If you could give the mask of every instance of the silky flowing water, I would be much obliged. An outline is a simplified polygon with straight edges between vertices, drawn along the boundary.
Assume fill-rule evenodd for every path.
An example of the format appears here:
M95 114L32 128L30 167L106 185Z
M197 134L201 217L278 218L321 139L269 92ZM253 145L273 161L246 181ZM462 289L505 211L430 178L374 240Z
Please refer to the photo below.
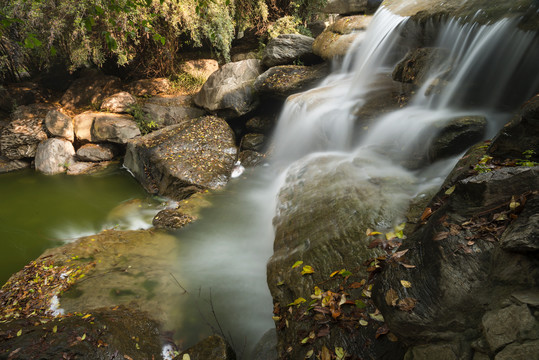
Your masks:
M270 165L248 172L208 198L213 206L203 210L199 220L174 234L175 244L155 250L154 256L172 260L161 281L168 287L176 287L176 296L158 294L160 305L167 309L167 329L174 331L173 338L185 348L213 332L222 332L245 359L263 333L273 327L271 298L266 283L266 264L273 251L272 219L276 208L276 197L287 169L301 168L300 164L305 161L312 163L332 152L336 166L343 162L370 163L368 167L358 169L363 177L405 177L410 185L406 195L410 198L438 187L455 163L455 158L445 159L411 172L402 166L411 153L424 153L441 125L458 115L482 115L488 119L487 139L494 135L518 105L530 97L539 85L538 44L534 34L517 30L513 19L486 26L449 21L441 26L436 46L448 49L451 71L444 86L430 96L424 95L429 85L449 65L443 62L433 69L430 78L405 108L389 113L359 128L358 109L369 101L369 94L387 86L392 69L408 50L402 32L408 20L381 9L376 14L365 37L355 43L342 63L318 88L293 97L286 103L274 135L275 152ZM15 271L59 240L98 231L115 223L106 217L115 205L136 198L152 202L125 172L97 178L46 177L25 172L0 176L2 236L3 276ZM125 228L147 227L149 220L128 224ZM148 205L148 212L154 214L159 207L158 202ZM472 89L466 87L470 81L481 85Z

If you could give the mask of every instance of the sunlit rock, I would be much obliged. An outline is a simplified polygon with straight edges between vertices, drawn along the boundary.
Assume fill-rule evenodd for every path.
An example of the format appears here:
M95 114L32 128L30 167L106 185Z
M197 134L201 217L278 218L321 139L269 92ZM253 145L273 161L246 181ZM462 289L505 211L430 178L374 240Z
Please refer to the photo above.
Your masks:
M268 67L291 64L295 61L308 65L319 62L321 59L317 56L313 54L312 47L315 38L298 34L282 34L270 40L264 50L262 61L263 64Z
M344 56L354 41L359 37L364 37L367 27L371 21L372 16L356 15L341 18L331 25L316 38L313 44L313 52L319 56L326 60L339 56Z
M106 75L94 69L84 71L82 75L79 79L75 80L64 94L60 102L63 107L71 111L78 111L92 105L99 107L104 99L109 96L120 91L121 87L121 82L118 77Z
M170 81L166 78L155 78L151 79L146 79L136 80L130 83L125 87L126 91L135 96L141 97L144 96L155 96L161 94L166 93L170 91L171 87Z
M35 169L47 175L52 175L66 172L66 171L70 164L74 162L75 151L71 142L65 139L55 138L51 138L41 142L37 148L35 159Z
M129 140L138 136L141 134L140 130L137 124L134 120L132 116L119 114L100 114L95 117L91 131L92 140L96 142L102 142L106 141L115 143L124 144Z
M112 160L118 152L116 145L109 143L102 143L98 144L86 144L77 149L76 154L78 159L82 161L87 161L94 162Z
M216 117L208 116L187 121L177 125L173 125L132 140L128 142L125 160L126 165L149 193L166 195L176 199L181 199L205 189L216 189L226 184L228 180L236 159L237 150L232 130L225 121Z
M45 120L45 125L47 130L52 136L57 137L64 138L72 142L74 141L74 130L72 118L67 115L57 110L52 110L47 113Z
M128 113L137 102L135 97L129 93L124 91L125 92L120 92L112 95L104 99L99 110L115 113Z
M206 114L206 111L195 106L192 99L192 96L155 96L145 101L142 110L143 115L147 122L154 122L157 126L161 127L178 124L184 121L202 116Z

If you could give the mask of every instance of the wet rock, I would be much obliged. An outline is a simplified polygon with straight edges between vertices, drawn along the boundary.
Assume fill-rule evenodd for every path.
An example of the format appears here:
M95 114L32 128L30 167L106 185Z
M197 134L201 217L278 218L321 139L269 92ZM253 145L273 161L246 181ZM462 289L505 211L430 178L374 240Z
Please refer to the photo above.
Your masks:
M103 143L99 144L86 144L80 147L76 152L77 158L82 161L96 162L112 160L117 153L117 149L115 145L107 143Z
M438 20L441 18L457 18L465 22L474 22L482 24L493 23L504 18L513 17L519 19L519 27L528 30L537 30L539 23L534 13L536 8L534 4L534 0L523 0L519 2L519 6L513 6L514 4L501 0L487 1L489 0L481 0L449 2L442 2L435 0L416 0L412 2L405 0L385 0L384 7L394 13L401 16L409 16L415 21L424 24L431 20Z
M404 192L410 180L406 174L395 168L394 178L377 172L378 160L367 158L346 159L336 155L310 157L291 166L278 196L277 214L274 220L275 235L274 252L267 266L268 284L274 301L281 309L278 316L288 316L288 305L301 297L307 298L315 286L323 285L324 289L338 288L338 280L328 276L337 269L356 269L368 259L379 255L378 249L368 249L369 241L364 230L391 223L404 206L403 197L393 194L390 199L386 194ZM348 352L363 358L398 358L402 356L398 343L392 343L384 337L372 342L368 341L379 326L373 321L366 326L361 326L350 332L338 326L331 327L331 340L324 345L332 348L345 345ZM298 345L312 331L308 316L302 321L297 321L294 314L287 319L287 324L280 324L278 334L278 349L280 357L298 359L305 357L306 349ZM315 272L306 276L301 276L301 268L292 268L293 263L301 259L304 265L314 266ZM361 298L361 290L352 289L346 298ZM305 311L305 307L290 307L298 316ZM313 342L315 353L321 350L321 343ZM350 282L362 280L355 275L351 275Z
M102 142L106 141L115 143L124 144L129 140L141 135L140 129L132 116L119 114L104 114L106 113L95 116L91 131L91 135L92 141L98 142Z
M265 136L262 134L257 134L251 133L253 134L246 134L242 139L241 146L241 150L248 150L259 151L263 148L265 139Z
M525 252L535 252L539 251L539 199L534 198L527 202L525 209L519 216L507 229L500 240L500 244L503 249L508 251Z
M0 152L6 157L12 160L17 160L25 158L30 158L34 157L39 143L47 138L44 123L45 116L51 108L50 106L35 104L36 105L21 106L13 113L11 122L3 128L0 137Z
M30 162L21 160L11 160L3 156L0 156L0 174L24 169L30 167Z
M101 105L100 110L102 111L114 113L127 113L137 102L136 98L128 92L119 92L108 97L104 99Z
M196 192L206 189L216 189L227 183L236 158L236 149L234 135L228 124L224 120L211 116L207 116L170 126L136 139L129 141L125 158L125 166L129 168L148 192L169 196L176 199L182 199Z
M45 120L45 125L47 130L53 137L57 137L64 138L72 142L74 141L74 130L72 118L67 115L57 110L52 110L47 113Z
M103 161L99 162L75 162L70 165L67 170L67 175L86 175L95 174L103 171L111 166L115 166L119 165L119 161Z
M535 339L539 338L539 332L538 322L531 313L527 305L511 305L511 306L495 311L488 312L484 315L482 320L483 332L492 352L496 352L505 346L518 340Z
M263 154L256 151L248 150L246 150L241 152L239 156L239 160L242 166L247 167L254 167L260 165L265 160L266 156Z
M529 342L511 344L507 346L495 356L494 360L525 360L532 359L536 358L539 353L539 341L527 341Z
M180 211L173 209L166 209L160 211L154 218L152 222L153 226L159 229L178 229L183 227L192 222L194 219L191 215L184 214Z
M37 148L35 159L35 169L47 175L52 175L66 172L66 171L70 164L74 162L75 151L72 143L66 139L54 138L50 138L40 143Z
M375 0L329 0L326 5L321 11L327 14L339 14L343 15L350 14L355 14L359 13L364 14L366 13L373 14L382 1Z
M322 61L319 57L313 53L312 48L314 38L308 36L297 34L282 34L270 40L267 45L264 51L262 61L263 65L269 67L291 64L295 61L300 61L306 65L310 65Z
M525 157L524 152L531 150L535 150L535 154L530 154L529 160L539 162L539 151L537 151L537 144L539 144L539 93L522 105L520 109L504 127L493 140L488 150L490 155L501 160L508 159L522 159Z
M147 314L121 306L113 309L103 308L91 312L91 318L87 319L80 316L72 315L57 319L48 320L43 323L37 318L29 318L0 324L0 351L6 359L36 359L37 354L44 359L74 358L91 360L96 359L114 359L120 354L135 359L144 359L161 358L161 342L159 329L157 323L149 318ZM17 333L22 329L21 334Z
M372 16L356 15L341 18L331 25L320 35L316 38L313 44L313 52L324 59L328 60L338 56L344 56L353 42L359 37L364 37L367 27L372 19Z
M309 66L284 65L271 68L256 78L254 85L255 90L262 96L276 98L284 101L288 96L308 90L315 87L315 85L328 75L329 71L327 65Z
M426 223L409 236L404 245L399 250L410 249L406 254L407 263L418 267L413 269L389 266L384 268L374 287L373 296L376 304L382 312L392 331L410 343L421 343L425 338L438 339L456 338L467 329L478 328L487 305L495 306L508 290L504 284L511 284L510 288L523 290L537 285L537 260L532 257L510 254L502 250L496 239L501 237L510 222L509 213L506 221L496 220L494 209L507 207L514 194L522 194L538 187L537 172L539 168L504 168L466 178L457 182L453 192L436 205L438 197L428 207L434 212ZM410 297L418 300L412 311L403 311L385 302L385 295L392 289L397 292L399 299ZM405 289L400 282L403 278L413 285ZM490 231L484 232L485 226L492 226Z
M226 64L217 71L212 74L202 88L194 97L194 101L198 106L202 107L211 112L216 112L226 117L236 117L247 113L255 108L257 104L257 99L253 90L253 82L262 72L260 61L253 59Z
M276 349L277 347L277 334L275 329L270 329L265 333L255 346L254 351L253 349L253 354L252 358L256 358L258 360L278 360L278 354Z
M399 81L405 83L411 83L417 86L421 86L432 75L435 70L438 75L438 81L452 70L449 58L449 52L447 49L439 48L417 48L419 49L410 50L404 57L395 67L392 76L395 81Z
M209 359L222 360L235 360L236 358L234 351L226 341L221 337L217 335L213 335L203 340L182 353L173 359L176 360L181 360L187 358L184 356L188 354L188 358L192 360L205 360Z
M142 110L147 121L152 121L161 127L178 124L184 121L202 116L207 113L203 110L193 105L192 96L157 96L149 99L143 105Z
M458 352L459 353L458 347L455 349L455 345L449 344L430 344L426 345L416 346L409 349L404 357L404 360L459 360Z
M169 80L165 78L154 78L152 79L143 79L134 81L125 86L126 91L135 96L139 97L150 96L154 96L165 93L169 92L171 88L171 85Z
M121 83L120 79L114 76L105 75L99 71L92 69L84 72L80 78L74 81L65 93L60 101L61 105L66 109L71 111L75 111L86 108L90 106L95 106L99 107L104 99L120 91L121 87Z
M466 116L452 119L439 125L441 128L432 143L428 151L429 160L433 162L443 158L461 153L474 144L483 139L487 126L487 119L481 116Z

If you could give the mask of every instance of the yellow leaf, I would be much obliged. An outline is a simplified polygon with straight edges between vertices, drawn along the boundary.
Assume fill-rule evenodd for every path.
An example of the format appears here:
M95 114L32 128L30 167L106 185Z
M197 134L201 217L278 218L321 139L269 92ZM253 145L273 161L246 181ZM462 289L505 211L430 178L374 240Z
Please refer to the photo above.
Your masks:
M21 336L22 334L22 329L20 329L17 333L17 337Z
M335 275L340 274L338 273L342 270L337 270L333 272L332 272L330 276L330 277L334 277Z
M86 319L90 317L91 315L92 314L88 314L84 316L83 315L82 319Z
M445 195L451 195L454 191L456 187L455 185L449 188L449 189L445 191Z
M190 356L189 354L185 354L182 356L182 360L191 360Z
M288 304L287 306L295 306L300 304L306 302L306 299L305 299L301 297L300 297L296 299L295 299L293 303Z
M394 239L396 236L397 235L393 232L389 232L385 234L386 239L389 240Z
M407 288L411 288L412 286L412 285L409 281L403 280L400 281L400 282L403 287Z
M57 327L56 324L53 328L53 333L57 333Z
M363 326L367 326L368 325L368 321L367 321L363 319L361 319L360 321L359 319L359 324Z
M308 337L304 338L301 342L302 344L306 344L308 342L309 338L310 337Z
M306 353L305 358L307 359L312 357L314 353L314 352L312 349L310 350Z
M279 316L274 316L271 318L275 321L280 321L281 319L281 317Z
M86 332L85 334L83 334L82 338L81 336L81 341L85 340L86 336Z
M303 265L303 261L299 260L301 261L296 261L292 267L292 268L296 268L300 266L302 263Z
M382 314L376 313L370 313L369 315L372 319L380 322L384 322L384 318Z
M284 281L281 281L279 282L275 285L280 286L284 285Z
M309 274L315 273L314 272L314 268L311 266L308 265L304 266L302 271L301 272L302 275Z
M511 210L514 210L520 206L520 203L516 201L515 197L514 195L511 199L510 205L509 206Z

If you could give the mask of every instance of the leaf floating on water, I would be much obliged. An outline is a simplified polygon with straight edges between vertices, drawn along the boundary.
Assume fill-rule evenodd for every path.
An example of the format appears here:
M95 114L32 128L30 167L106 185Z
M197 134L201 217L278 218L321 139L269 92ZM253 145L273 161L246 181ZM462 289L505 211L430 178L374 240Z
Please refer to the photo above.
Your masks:
M451 195L455 190L456 186L455 185L449 188L449 189L445 191L445 195Z
M312 266L306 265L307 266L303 266L303 268L301 272L302 275L310 274L314 273L314 268Z
M392 306L396 306L398 299L399 299L398 296L397 292L393 289L389 289L386 293L385 296L385 300L387 305Z
M303 261L299 260L300 261L296 261L292 267L293 268L291 269L296 268L303 264Z
M400 280L401 285L406 288L411 288L412 286L412 284L408 281L404 280Z

